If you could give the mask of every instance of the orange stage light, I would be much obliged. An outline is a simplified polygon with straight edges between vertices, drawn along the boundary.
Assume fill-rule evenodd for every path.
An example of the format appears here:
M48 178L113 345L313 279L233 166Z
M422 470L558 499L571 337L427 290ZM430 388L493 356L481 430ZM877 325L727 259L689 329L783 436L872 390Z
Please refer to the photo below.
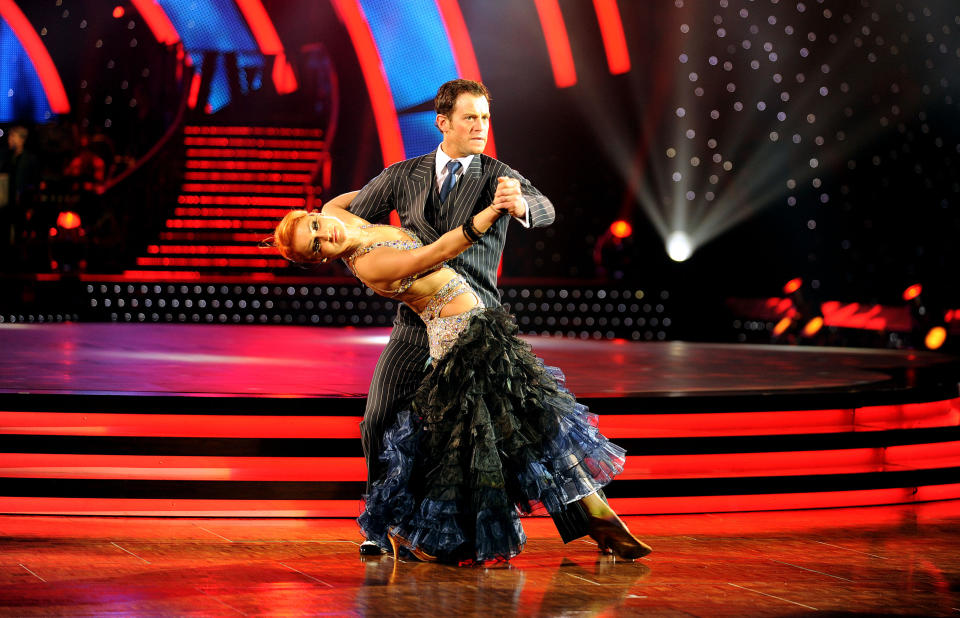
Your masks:
M908 301L912 300L920 295L922 291L922 284L913 284L904 290L902 296L904 301Z
M81 225L81 220L78 214L71 211L63 211L58 214L56 225L66 230L69 230L77 228Z
M797 277L789 281L784 285L783 290L785 294L791 294L796 291L800 288L803 282L802 278Z
M787 317L784 317L777 323L773 330L773 334L776 336L780 336L788 329L792 322L791 318Z
M804 326L803 330L803 334L808 337L812 336L819 332L823 325L824 321L823 317L819 316L813 318Z
M630 223L624 220L619 220L612 223L610 227L610 231L613 236L621 239L629 237L632 233L632 227Z
M116 5L112 12L113 17L118 19L124 16L125 12L124 6Z
M925 338L925 344L928 349L933 350L939 349L945 341L947 335L945 327L940 326L935 326L929 330Z

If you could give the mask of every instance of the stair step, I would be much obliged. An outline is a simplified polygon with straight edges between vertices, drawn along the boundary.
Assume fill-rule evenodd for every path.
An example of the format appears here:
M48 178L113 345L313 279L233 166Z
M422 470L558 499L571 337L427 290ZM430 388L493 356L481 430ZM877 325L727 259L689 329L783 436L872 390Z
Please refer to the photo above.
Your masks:
M260 183L256 184L244 183L240 184L206 183L187 182L182 185L182 191L193 193L250 193L257 194L261 193L272 194L303 195L304 189L303 184L288 184L274 183L266 184Z
M296 151L317 151L325 149L325 143L321 140L249 137L187 137L184 142L186 146L199 147L232 148L263 148L282 149Z
M253 126L218 126L214 125L204 126L191 126L184 127L184 135L250 135L288 137L314 137L319 138L323 136L322 129L308 128L273 127Z
M184 172L184 180L191 182L223 182L256 183L262 184L271 183L305 184L311 181L311 173L286 173L262 171L264 172Z
M212 160L202 159L192 159L185 162L185 169L220 170L230 171L235 170L261 170L273 172L314 172L316 165L315 161L279 161L257 160L241 160L219 159Z
M187 159L240 159L267 160L271 161L278 160L301 160L316 161L318 151L275 149L247 148L220 148L198 147L187 147L186 152Z
M307 185L314 179L320 159L327 147L322 129L286 127L191 125L184 128L185 154L183 184L171 217L165 221L165 228L136 261L136 267L146 272L161 272L246 273L253 277L290 267L275 251L260 247L259 243L270 236L279 220L292 208L304 208L307 204Z

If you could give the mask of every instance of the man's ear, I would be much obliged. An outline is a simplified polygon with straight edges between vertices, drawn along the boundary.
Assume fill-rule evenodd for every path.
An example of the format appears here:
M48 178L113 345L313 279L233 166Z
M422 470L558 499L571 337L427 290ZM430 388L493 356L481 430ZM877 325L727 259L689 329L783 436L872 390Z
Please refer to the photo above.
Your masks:
M446 115L438 114L436 118L436 126L442 133L446 133L449 127L449 119Z

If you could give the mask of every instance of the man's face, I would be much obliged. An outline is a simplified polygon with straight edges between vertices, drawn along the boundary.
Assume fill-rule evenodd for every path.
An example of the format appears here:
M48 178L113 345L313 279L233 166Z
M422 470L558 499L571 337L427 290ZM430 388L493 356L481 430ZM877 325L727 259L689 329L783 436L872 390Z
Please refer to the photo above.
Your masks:
M489 105L486 97L462 92L457 99L453 109L449 116L437 115L437 124L444 136L443 143L443 151L452 158L459 158L472 154L482 153L486 144L490 118Z

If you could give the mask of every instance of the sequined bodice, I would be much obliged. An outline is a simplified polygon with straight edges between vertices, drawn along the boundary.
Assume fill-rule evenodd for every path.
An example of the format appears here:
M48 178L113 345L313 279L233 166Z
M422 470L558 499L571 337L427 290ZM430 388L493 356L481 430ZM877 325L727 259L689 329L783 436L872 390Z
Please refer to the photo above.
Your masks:
M483 302L460 274L455 275L428 298L423 310L419 315L426 325L429 341L430 355L434 362L443 357L453 346L458 336L467 326L471 317L484 309ZM359 278L354 267L354 261L359 257L377 248L386 246L402 250L409 250L421 247L422 243L412 231L402 229L412 240L400 240L380 241L359 249L343 259L353 274ZM456 297L466 293L471 293L477 298L478 306L459 314L441 317L442 308ZM417 279L440 269L443 265L403 278L396 290L381 290L364 283L381 294L396 297L406 292ZM363 227L375 227L371 225Z
M404 228L400 228L412 240L404 240L400 239L375 242L368 246L359 248L351 254L343 258L344 262L354 275L360 279L356 272L354 264L356 259L380 247L389 247L401 250L408 250L420 248L423 244L413 232ZM384 290L363 282L375 291L384 295L395 298L408 290L418 278L440 269L443 266L436 266L416 274L403 278L397 288L393 290ZM374 227L393 227L379 224L370 224L360 227L364 229Z
M429 341L430 355L434 362L445 356L453 346L458 336L467 326L472 316L484 309L482 302L478 296L461 276L457 274L432 295L420 315L426 326ZM443 307L454 298L465 293L475 294L479 305L465 312L443 317L439 315Z

